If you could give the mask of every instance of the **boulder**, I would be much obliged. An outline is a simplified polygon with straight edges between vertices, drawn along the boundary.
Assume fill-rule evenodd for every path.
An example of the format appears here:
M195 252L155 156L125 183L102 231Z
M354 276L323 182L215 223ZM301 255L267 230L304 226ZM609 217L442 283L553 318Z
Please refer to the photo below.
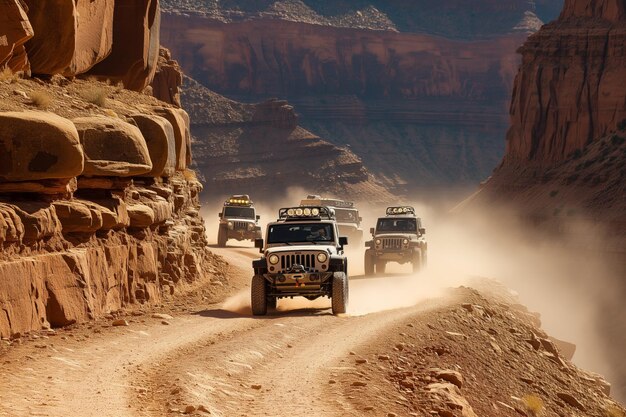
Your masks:
M111 53L106 59L94 67L89 73L96 76L122 82L127 89L141 91L151 83L155 73L159 56L160 7L158 0L136 0L132 1L119 1L115 2L113 33L113 45Z
M161 47L159 52L159 56L157 68L154 78L151 84L152 88L153 96L160 100L178 107L182 107L180 99L180 90L183 80L183 73L177 61L172 60L170 52L167 48Z
M63 233L92 233L102 228L103 224L102 214L97 209L95 204L90 206L78 200L72 200L70 201L55 201L53 204L56 210L57 215L61 222Z
M137 204L133 205L129 205L127 208L130 219L130 226L136 228L146 228L154 224L155 220L155 214L153 210L149 207L145 205L141 204Z
M152 170L152 166L146 142L139 128L121 120L102 116L75 118L74 123L79 133L80 142L84 148L85 160L84 176L113 176L126 177L146 174Z
M24 112L10 112L0 113L0 182L25 181L34 181L48 179L65 179L77 176L83 171L83 154L76 129L70 121L50 113L28 111Z
M130 218L128 214L126 202L117 196L112 197L107 199L99 199L83 203L97 205L102 215L102 220L103 224L101 230L115 230L124 228L130 226Z
M27 52L30 60L33 74L62 74L66 76L72 76L83 73L108 56L112 49L113 31L114 0L26 0L29 9L28 15L34 29L35 35L26 45Z
M176 153L176 170L184 171L190 162L191 154L190 123L188 114L183 109L167 108L156 108L155 112L169 121L173 125L174 130Z
M31 242L37 241L55 235L61 231L61 226L54 206L44 202L36 202L23 202L9 205L19 218L23 226L24 233L23 240Z
M154 177L168 177L174 174L176 166L176 141L172 124L165 118L158 116L138 114L131 116L141 131L145 139L153 166L153 169L145 176Z
M28 60L25 53L23 45L27 41L33 36L33 29L29 21L27 14L19 0L0 0L0 70L8 66L11 70L15 72L28 70Z

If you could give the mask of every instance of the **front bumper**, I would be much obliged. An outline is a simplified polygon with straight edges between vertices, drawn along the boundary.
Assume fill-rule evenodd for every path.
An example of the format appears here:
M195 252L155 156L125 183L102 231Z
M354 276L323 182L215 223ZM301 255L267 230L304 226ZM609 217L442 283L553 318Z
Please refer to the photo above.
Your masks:
M240 230L232 229L227 229L227 233L228 239L245 240L253 240L261 237L261 233L260 229L258 230L246 230L242 229Z
M294 273L263 274L263 277L268 281L269 285L270 295L287 296L318 295L328 294L330 287L330 279L334 274L331 272L296 272Z
M382 249L378 250L374 250L377 259L386 261L407 262L412 260L414 256L414 251L410 248L406 249L400 250L384 250Z

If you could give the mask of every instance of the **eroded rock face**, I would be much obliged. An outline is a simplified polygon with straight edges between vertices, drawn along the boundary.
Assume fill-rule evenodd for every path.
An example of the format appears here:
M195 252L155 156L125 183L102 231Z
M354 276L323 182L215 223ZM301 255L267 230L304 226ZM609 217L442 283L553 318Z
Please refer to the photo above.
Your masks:
M159 53L159 58L156 72L152 84L153 95L160 100L181 108L180 93L180 87L182 86L183 78L182 70L177 62L171 58L170 51L165 48L161 47Z
M115 1L113 33L113 46L110 55L103 61L91 70L89 74L123 82L125 88L136 91L141 91L150 84L156 71L159 56L160 8L158 0L136 0L132 1Z
M172 175L176 168L176 141L173 126L167 119L158 116L137 114L131 116L141 131L146 142L152 163L153 169L145 176L156 177L167 177Z
M623 0L565 0L565 4L560 18L565 19L571 17L596 17L615 22L615 21L622 20L626 17L626 5Z
M62 74L66 76L72 76L86 72L96 64L104 59L111 52L113 37L113 24L114 0L64 0L60 1L40 0L25 0L29 8L28 15L34 29L35 35L26 45L27 52L32 65L32 72L38 74Z
M149 173L152 169L152 164L146 142L139 128L118 119L100 116L88 117L78 118L73 121L79 133L80 141L85 153L85 167L82 175L89 176L130 177Z
M0 69L8 66L13 72L24 71L28 71L29 67L28 59L25 54L24 43L30 39L34 33L23 5L19 0L0 0Z
M181 171L185 169L191 161L191 147L190 120L188 114L183 109L164 108L166 107L154 109L156 113L170 122L174 130L176 157L175 165L177 170Z
M508 133L505 165L531 161L539 164L550 165L566 159L570 154L615 129L620 122L626 118L626 105L623 100L626 95L626 57L623 46L626 41L626 21L622 20L624 3L620 1L567 1L560 20L543 27L539 32L531 36L521 49L523 62L515 82L511 107L512 124Z
M12 112L0 113L0 182L21 181L30 181L48 179L68 179L81 174L83 170L83 152L78 137L77 131L71 121L49 113L28 111L30 112Z

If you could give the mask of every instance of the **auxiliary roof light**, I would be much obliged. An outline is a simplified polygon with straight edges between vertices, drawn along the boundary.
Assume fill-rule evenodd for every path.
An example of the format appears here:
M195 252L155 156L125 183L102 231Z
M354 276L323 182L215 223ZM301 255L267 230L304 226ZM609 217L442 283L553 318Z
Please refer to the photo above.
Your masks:
M390 215L411 214L415 214L415 210L413 207L409 206L403 206L399 207L388 207L385 214Z
M327 207L294 207L292 208L283 208L279 210L279 218L283 219L286 218L317 218L334 219L335 215L334 210Z

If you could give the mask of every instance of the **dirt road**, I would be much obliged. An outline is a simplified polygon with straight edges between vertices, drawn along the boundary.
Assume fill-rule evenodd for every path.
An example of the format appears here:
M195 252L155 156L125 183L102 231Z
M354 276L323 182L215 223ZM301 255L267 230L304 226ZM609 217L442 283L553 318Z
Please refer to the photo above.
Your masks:
M345 359L383 337L396 323L415 317L445 302L440 292L420 283L419 277L395 276L392 286L388 279L352 279L350 314L340 317L331 315L329 301L281 300L277 311L264 318L253 318L249 312L249 292L246 287L250 272L250 260L257 255L253 248L213 249L231 263L230 279L242 289L221 305L194 306L189 313L175 314L173 318L154 318L151 314L129 318L129 327L111 327L110 321L97 323L71 331L59 330L56 335L40 339L12 349L1 359L0 398L0 416L153 416L176 415L200 406L197 415L246 416L267 416L300 415L331 416L362 415L362 410L356 410L354 398L336 382L345 371L354 367L354 362ZM385 400L385 392L380 388L380 401Z

